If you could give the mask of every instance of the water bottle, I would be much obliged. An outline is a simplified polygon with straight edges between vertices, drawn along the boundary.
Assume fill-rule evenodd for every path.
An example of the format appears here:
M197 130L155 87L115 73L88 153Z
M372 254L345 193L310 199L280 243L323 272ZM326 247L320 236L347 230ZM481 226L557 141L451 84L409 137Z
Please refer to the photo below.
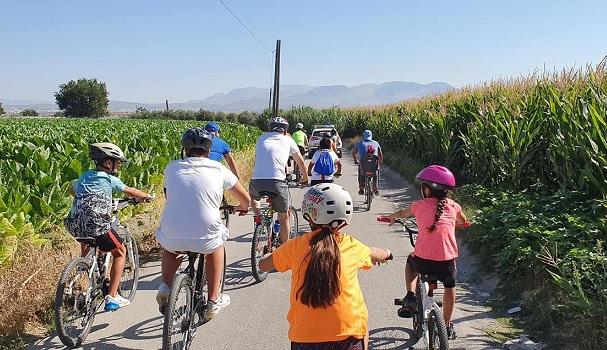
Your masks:
M280 231L280 223L278 219L276 219L273 225L273 230L275 233L279 233Z

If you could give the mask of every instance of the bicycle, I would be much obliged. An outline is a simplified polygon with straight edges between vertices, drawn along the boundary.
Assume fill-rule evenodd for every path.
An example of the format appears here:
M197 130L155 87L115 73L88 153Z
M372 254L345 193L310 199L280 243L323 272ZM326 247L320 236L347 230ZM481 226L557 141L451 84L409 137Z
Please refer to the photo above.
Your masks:
M108 251L99 253L94 237L76 237L77 241L88 245L89 251L85 257L77 257L70 261L60 276L57 286L54 306L55 322L59 338L66 347L78 347L84 342L92 326L97 311L103 302L103 298L108 294L109 286L109 273L112 256ZM139 203L134 199L114 199L113 204L113 215L110 227L123 238L127 253L125 264L118 292L122 297L132 301L136 293L139 275L139 257L137 243L126 225L121 224L117 215L119 210Z
M222 203L220 208L221 218L221 219L227 229L229 227L230 215L232 213L231 210L233 211L233 207L229 206L226 198L225 195L222 199Z
M163 349L188 349L191 345L196 333L198 326L208 322L203 318L208 304L208 282L205 270L205 255L195 252L179 252L186 255L188 263L187 267L174 277L170 295L166 310L164 314L163 337ZM224 247L224 253L223 270L220 285L220 292L222 293L225 285L226 263L225 244ZM227 211L232 215L235 211L235 206L225 205L219 208L222 212ZM198 262L197 267L195 267L197 260Z
M356 161L355 164L359 164L360 170L363 174L364 178L364 190L366 209L368 211L370 211L374 195L373 188L373 182L378 181L379 173L379 165L377 156L365 156L360 162Z
M405 220L397 218L394 223L400 223L403 227L403 231L407 233L411 246L414 247L416 243L418 234L418 228L416 223L413 219ZM385 216L379 216L376 221L383 222L390 222L389 218Z
M280 246L280 239L279 230L275 230L274 225L274 211L272 207L272 200L277 194L270 192L261 192L260 195L267 200L268 206L262 210L260 216L255 216L254 221L255 225L252 239L251 256L250 260L251 262L253 276L257 282L263 282L269 273L259 269L259 262L263 256L272 252L273 248ZM297 211L292 205L289 208L290 229L289 234L289 239L293 239L299 233Z

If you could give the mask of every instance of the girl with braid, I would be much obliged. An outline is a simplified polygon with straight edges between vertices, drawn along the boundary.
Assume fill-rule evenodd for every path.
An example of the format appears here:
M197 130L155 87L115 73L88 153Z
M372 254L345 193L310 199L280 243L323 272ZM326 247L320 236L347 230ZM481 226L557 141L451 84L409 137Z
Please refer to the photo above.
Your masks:
M451 320L456 296L455 286L456 268L455 260L458 256L458 249L455 234L455 227L468 227L469 223L459 204L447 197L449 192L455 187L455 178L451 171L445 167L437 165L432 165L423 169L415 178L421 182L422 199L413 202L410 207L387 216L392 225L396 218L404 218L415 216L419 231L414 250L408 257L405 269L405 273L407 294L404 299L403 309L412 314L416 307L416 297L414 293L418 273L436 275L443 284L445 288L443 296L443 310L445 322L448 328L449 339L455 339L455 334Z

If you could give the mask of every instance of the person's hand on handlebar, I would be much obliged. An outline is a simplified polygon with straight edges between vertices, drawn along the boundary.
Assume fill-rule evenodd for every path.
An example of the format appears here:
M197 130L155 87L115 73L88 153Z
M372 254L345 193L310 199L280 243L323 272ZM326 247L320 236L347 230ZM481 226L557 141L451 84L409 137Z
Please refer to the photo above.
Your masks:
M239 216L243 216L247 214L249 209L249 207L248 203L246 204L239 204L236 208L235 206L234 210L239 213Z
M155 198L155 194L147 194L145 197L141 198L135 198L135 201L138 203L148 203L154 200Z

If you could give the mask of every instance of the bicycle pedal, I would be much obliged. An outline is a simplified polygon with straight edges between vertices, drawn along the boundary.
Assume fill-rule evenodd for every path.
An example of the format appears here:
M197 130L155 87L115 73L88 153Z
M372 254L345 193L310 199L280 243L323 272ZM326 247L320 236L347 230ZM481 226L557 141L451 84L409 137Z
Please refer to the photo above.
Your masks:
M436 301L436 304L440 307L442 308L443 306L443 302L441 301Z
M399 308L397 311L398 316L402 318L411 318L413 317L413 313L411 310L404 308Z

